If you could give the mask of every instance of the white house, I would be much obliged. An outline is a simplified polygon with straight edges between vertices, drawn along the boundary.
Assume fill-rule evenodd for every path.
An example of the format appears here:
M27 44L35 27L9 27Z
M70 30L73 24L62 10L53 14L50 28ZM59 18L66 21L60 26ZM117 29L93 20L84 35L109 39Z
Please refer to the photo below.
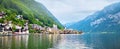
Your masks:
M21 31L22 27L18 25L14 26L16 27L16 31L13 33L18 34L22 34L22 31L21 33L22 29Z
M12 21L8 21L10 22L5 22L3 25L1 22L0 27L0 33L6 35L12 34Z
M23 15L17 15L17 19L23 19Z
M3 11L1 12L0 13L0 18L1 18L5 17L6 13Z
M21 33L25 34L29 34L29 30L28 21L26 21L26 23L24 25L23 32Z

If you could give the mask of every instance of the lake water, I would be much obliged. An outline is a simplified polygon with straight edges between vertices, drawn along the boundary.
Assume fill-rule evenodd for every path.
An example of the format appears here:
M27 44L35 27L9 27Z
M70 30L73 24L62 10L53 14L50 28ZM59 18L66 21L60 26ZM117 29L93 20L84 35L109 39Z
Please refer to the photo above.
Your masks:
M80 34L82 35L74 34L59 35L57 34L58 35L52 34L43 35L39 34L41 35L33 34L27 35L11 36L0 36L0 49L120 49L120 34L117 34L113 33L111 34Z

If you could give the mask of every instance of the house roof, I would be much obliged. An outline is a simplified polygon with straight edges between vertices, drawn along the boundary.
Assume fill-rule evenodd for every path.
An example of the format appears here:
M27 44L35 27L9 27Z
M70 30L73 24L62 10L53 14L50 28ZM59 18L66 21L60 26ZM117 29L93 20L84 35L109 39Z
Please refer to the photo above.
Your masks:
M0 16L4 16L6 14L1 12L0 11Z

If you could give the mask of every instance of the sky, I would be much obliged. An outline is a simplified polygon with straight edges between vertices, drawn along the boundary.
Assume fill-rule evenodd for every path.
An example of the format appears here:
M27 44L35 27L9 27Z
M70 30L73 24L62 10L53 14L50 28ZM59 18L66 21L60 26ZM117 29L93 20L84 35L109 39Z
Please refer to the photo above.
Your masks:
M120 0L35 0L38 2L42 3L55 17L63 24L71 23L80 21L81 20L82 20L87 17L87 16L92 14L96 12L96 11L100 11L101 10L105 7L116 2L119 2Z

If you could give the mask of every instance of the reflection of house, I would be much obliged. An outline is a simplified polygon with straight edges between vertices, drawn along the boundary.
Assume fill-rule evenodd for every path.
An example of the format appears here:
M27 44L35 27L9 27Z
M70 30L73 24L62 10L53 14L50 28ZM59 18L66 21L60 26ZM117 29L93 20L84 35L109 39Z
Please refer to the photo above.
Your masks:
M6 14L6 13L2 11L1 13L0 11L0 18L4 18Z
M24 35L20 37L22 38L21 41L22 41L25 48L29 47L28 46L28 43L29 35Z
M5 49L5 47L7 47L11 48L12 43L13 45L12 41L12 37L14 36L0 36L0 46L1 44L0 49Z

